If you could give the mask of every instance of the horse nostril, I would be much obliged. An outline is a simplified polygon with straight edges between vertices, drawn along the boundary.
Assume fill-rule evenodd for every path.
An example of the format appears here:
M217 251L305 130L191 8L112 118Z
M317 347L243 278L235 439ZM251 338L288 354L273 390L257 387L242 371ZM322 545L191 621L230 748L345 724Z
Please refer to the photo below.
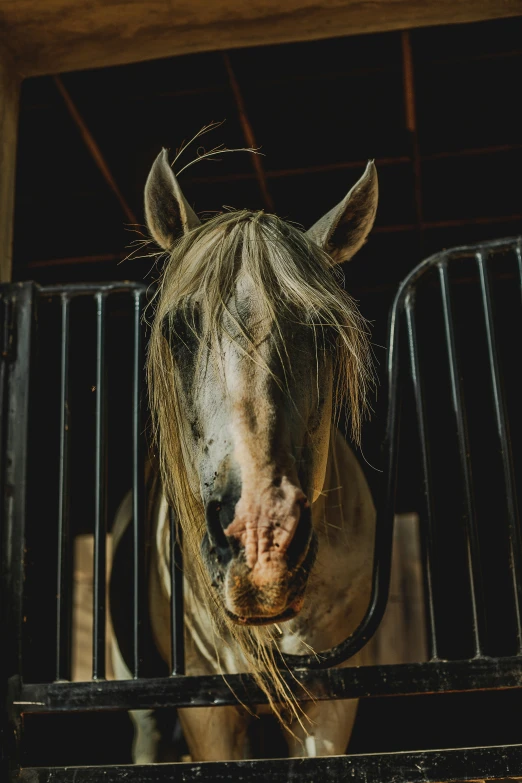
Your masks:
M212 500L207 504L206 511L206 518L208 533L210 539L216 550L219 559L223 565L229 562L233 555L237 555L239 550L239 543L235 538L226 536L224 530L229 526L233 519L235 503L228 502L223 502L223 500Z
M206 520L210 536L213 542L217 547L225 549L228 548L227 538L224 533L221 517L222 511L222 504L218 501L213 500L208 503L206 509Z

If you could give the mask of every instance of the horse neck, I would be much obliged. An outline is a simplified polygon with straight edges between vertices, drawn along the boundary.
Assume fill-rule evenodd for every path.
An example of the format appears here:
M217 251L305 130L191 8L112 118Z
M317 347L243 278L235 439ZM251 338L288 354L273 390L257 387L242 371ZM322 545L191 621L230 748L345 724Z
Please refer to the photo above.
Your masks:
M370 491L363 472L355 455L344 437L333 425L330 434L328 460L322 494L312 508L314 528L319 539L326 538L330 540L339 537L340 541L357 540L361 537L365 540L373 540L375 524L375 511Z

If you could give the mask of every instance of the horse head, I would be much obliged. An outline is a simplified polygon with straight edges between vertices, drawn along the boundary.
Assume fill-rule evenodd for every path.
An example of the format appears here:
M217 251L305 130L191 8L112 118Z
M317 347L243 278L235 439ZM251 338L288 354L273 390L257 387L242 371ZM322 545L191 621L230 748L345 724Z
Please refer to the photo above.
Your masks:
M240 624L268 624L291 618L300 610L316 549L312 509L324 486L335 398L347 393L354 422L359 415L369 355L365 326L354 303L336 280L336 264L350 259L364 243L374 221L378 192L376 171L372 161L349 194L306 233L264 212L228 212L202 224L184 197L163 150L153 165L145 189L146 222L154 239L169 255L159 290L149 352L150 386L153 412L157 419L163 479L170 502L176 506L184 532L195 544L192 557L199 558L227 617ZM186 511L191 504L201 510L199 517Z

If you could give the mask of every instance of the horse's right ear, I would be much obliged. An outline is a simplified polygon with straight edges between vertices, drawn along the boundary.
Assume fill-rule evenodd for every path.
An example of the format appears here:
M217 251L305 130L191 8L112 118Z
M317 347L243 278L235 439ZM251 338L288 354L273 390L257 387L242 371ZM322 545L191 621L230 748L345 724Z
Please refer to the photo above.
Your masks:
M156 159L149 174L145 187L145 213L147 226L152 236L159 246L166 250L171 250L176 239L181 235L200 225L199 219L186 200L169 163L167 150L163 149Z

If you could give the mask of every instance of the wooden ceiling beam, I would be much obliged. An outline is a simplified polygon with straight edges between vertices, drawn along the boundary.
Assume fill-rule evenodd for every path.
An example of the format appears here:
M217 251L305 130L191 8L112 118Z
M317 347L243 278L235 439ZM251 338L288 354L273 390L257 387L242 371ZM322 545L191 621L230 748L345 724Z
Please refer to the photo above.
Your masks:
M522 14L522 0L383 0L284 0L261 0L256 3L245 3L238 0L130 0L91 0L86 4L73 0L0 0L0 31L14 53L19 68L27 75L46 74L135 62L187 53L306 40L436 25L469 22Z

